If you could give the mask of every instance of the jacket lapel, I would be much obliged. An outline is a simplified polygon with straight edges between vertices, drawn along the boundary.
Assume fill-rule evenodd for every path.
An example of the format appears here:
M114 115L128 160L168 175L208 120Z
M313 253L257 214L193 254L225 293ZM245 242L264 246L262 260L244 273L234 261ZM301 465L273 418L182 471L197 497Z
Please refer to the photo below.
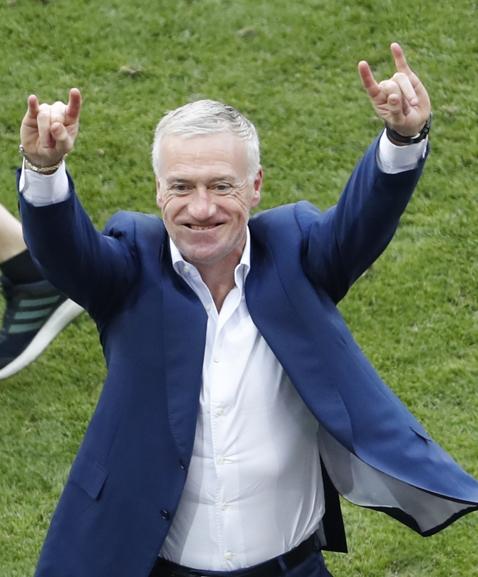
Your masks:
M202 368L204 355L207 320L207 314L198 298L186 283L177 275L172 266L167 238L166 236L161 257L162 285L162 310L163 330L165 379L166 383L170 428L180 454L183 459L188 460L193 446L198 409L199 397L202 384Z
M330 330L326 310L314 313L320 325L314 327L314 332L310 333L310 327L303 320L303 308L308 306L300 297L296 299L286 289L283 284L275 262L273 253L261 244L252 242L251 270L246 283L246 299L251 317L308 407L319 421L324 426L338 439L347 446L351 446L353 442L352 429L348 412L335 383L334 375L330 370L327 349L331 345L327 336ZM318 334L324 350L324 355L317 355ZM316 293L314 299L314 307L320 306Z

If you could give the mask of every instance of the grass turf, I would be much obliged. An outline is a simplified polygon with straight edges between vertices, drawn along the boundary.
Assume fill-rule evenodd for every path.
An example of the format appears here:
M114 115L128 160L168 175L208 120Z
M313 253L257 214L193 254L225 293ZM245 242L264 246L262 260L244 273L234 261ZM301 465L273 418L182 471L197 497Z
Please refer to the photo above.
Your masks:
M392 72L388 44L395 39L403 44L411 63L428 87L434 108L433 151L417 193L390 248L348 295L341 309L362 346L384 378L438 439L468 471L478 477L478 360L477 157L478 149L477 2L462 0L454 2L366 0L335 2L328 0L237 0L91 1L3 0L0 6L0 36L2 40L0 130L0 200L15 213L14 172L17 162L18 131L28 93L34 92L47 101L66 98L68 87L79 86L84 96L81 134L69 163L83 202L98 227L119 207L154 212L154 183L148 159L153 127L162 113L190 99L207 96L232 103L252 118L261 136L266 179L262 207L307 198L324 208L335 201L356 160L380 128L357 78L356 61L367 58L380 78ZM54 506L99 393L104 370L93 324L84 315L63 333L36 363L10 380L0 382L0 577L24 577L31 574ZM478 574L477 516L468 516L438 535L424 540L384 516L344 504L350 551L348 556L327 554L327 561L335 577L471 577Z

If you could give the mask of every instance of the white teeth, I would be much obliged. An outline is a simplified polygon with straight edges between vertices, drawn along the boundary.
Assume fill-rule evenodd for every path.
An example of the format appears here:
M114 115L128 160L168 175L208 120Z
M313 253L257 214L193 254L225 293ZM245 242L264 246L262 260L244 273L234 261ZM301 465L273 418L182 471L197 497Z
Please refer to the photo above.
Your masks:
M216 225L205 226L193 225L189 225L189 227L193 230L201 231L210 230L216 227L214 226Z

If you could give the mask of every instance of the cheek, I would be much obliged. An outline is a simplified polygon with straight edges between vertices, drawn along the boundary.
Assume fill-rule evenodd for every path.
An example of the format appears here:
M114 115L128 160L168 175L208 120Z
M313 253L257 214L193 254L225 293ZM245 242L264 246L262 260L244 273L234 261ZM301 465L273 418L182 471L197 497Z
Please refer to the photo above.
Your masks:
M176 215L180 213L181 209L181 206L174 197L167 197L163 199L161 206L162 215L164 220L173 221Z
M236 204L236 210L235 208L236 216L237 220L241 222L246 222L249 220L250 214L250 209L249 204L245 203L243 199L241 199L241 201L237 203Z
M250 210L249 198L244 196L243 194L237 194L229 199L230 203L229 207L231 212L234 212L238 218L242 219L248 219Z
M167 195L168 194L165 194L161 196L161 200L159 201L158 199L158 203L159 203L161 208L163 211L167 209L167 208L171 203L172 197Z

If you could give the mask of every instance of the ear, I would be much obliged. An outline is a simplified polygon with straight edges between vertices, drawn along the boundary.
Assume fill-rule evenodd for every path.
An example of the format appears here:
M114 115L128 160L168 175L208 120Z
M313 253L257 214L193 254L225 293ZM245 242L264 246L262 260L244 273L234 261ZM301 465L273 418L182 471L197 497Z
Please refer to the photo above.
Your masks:
M261 190L263 182L264 174L262 167L260 167L254 179L253 186L253 193L251 199L251 207L256 207L260 203L261 195Z

